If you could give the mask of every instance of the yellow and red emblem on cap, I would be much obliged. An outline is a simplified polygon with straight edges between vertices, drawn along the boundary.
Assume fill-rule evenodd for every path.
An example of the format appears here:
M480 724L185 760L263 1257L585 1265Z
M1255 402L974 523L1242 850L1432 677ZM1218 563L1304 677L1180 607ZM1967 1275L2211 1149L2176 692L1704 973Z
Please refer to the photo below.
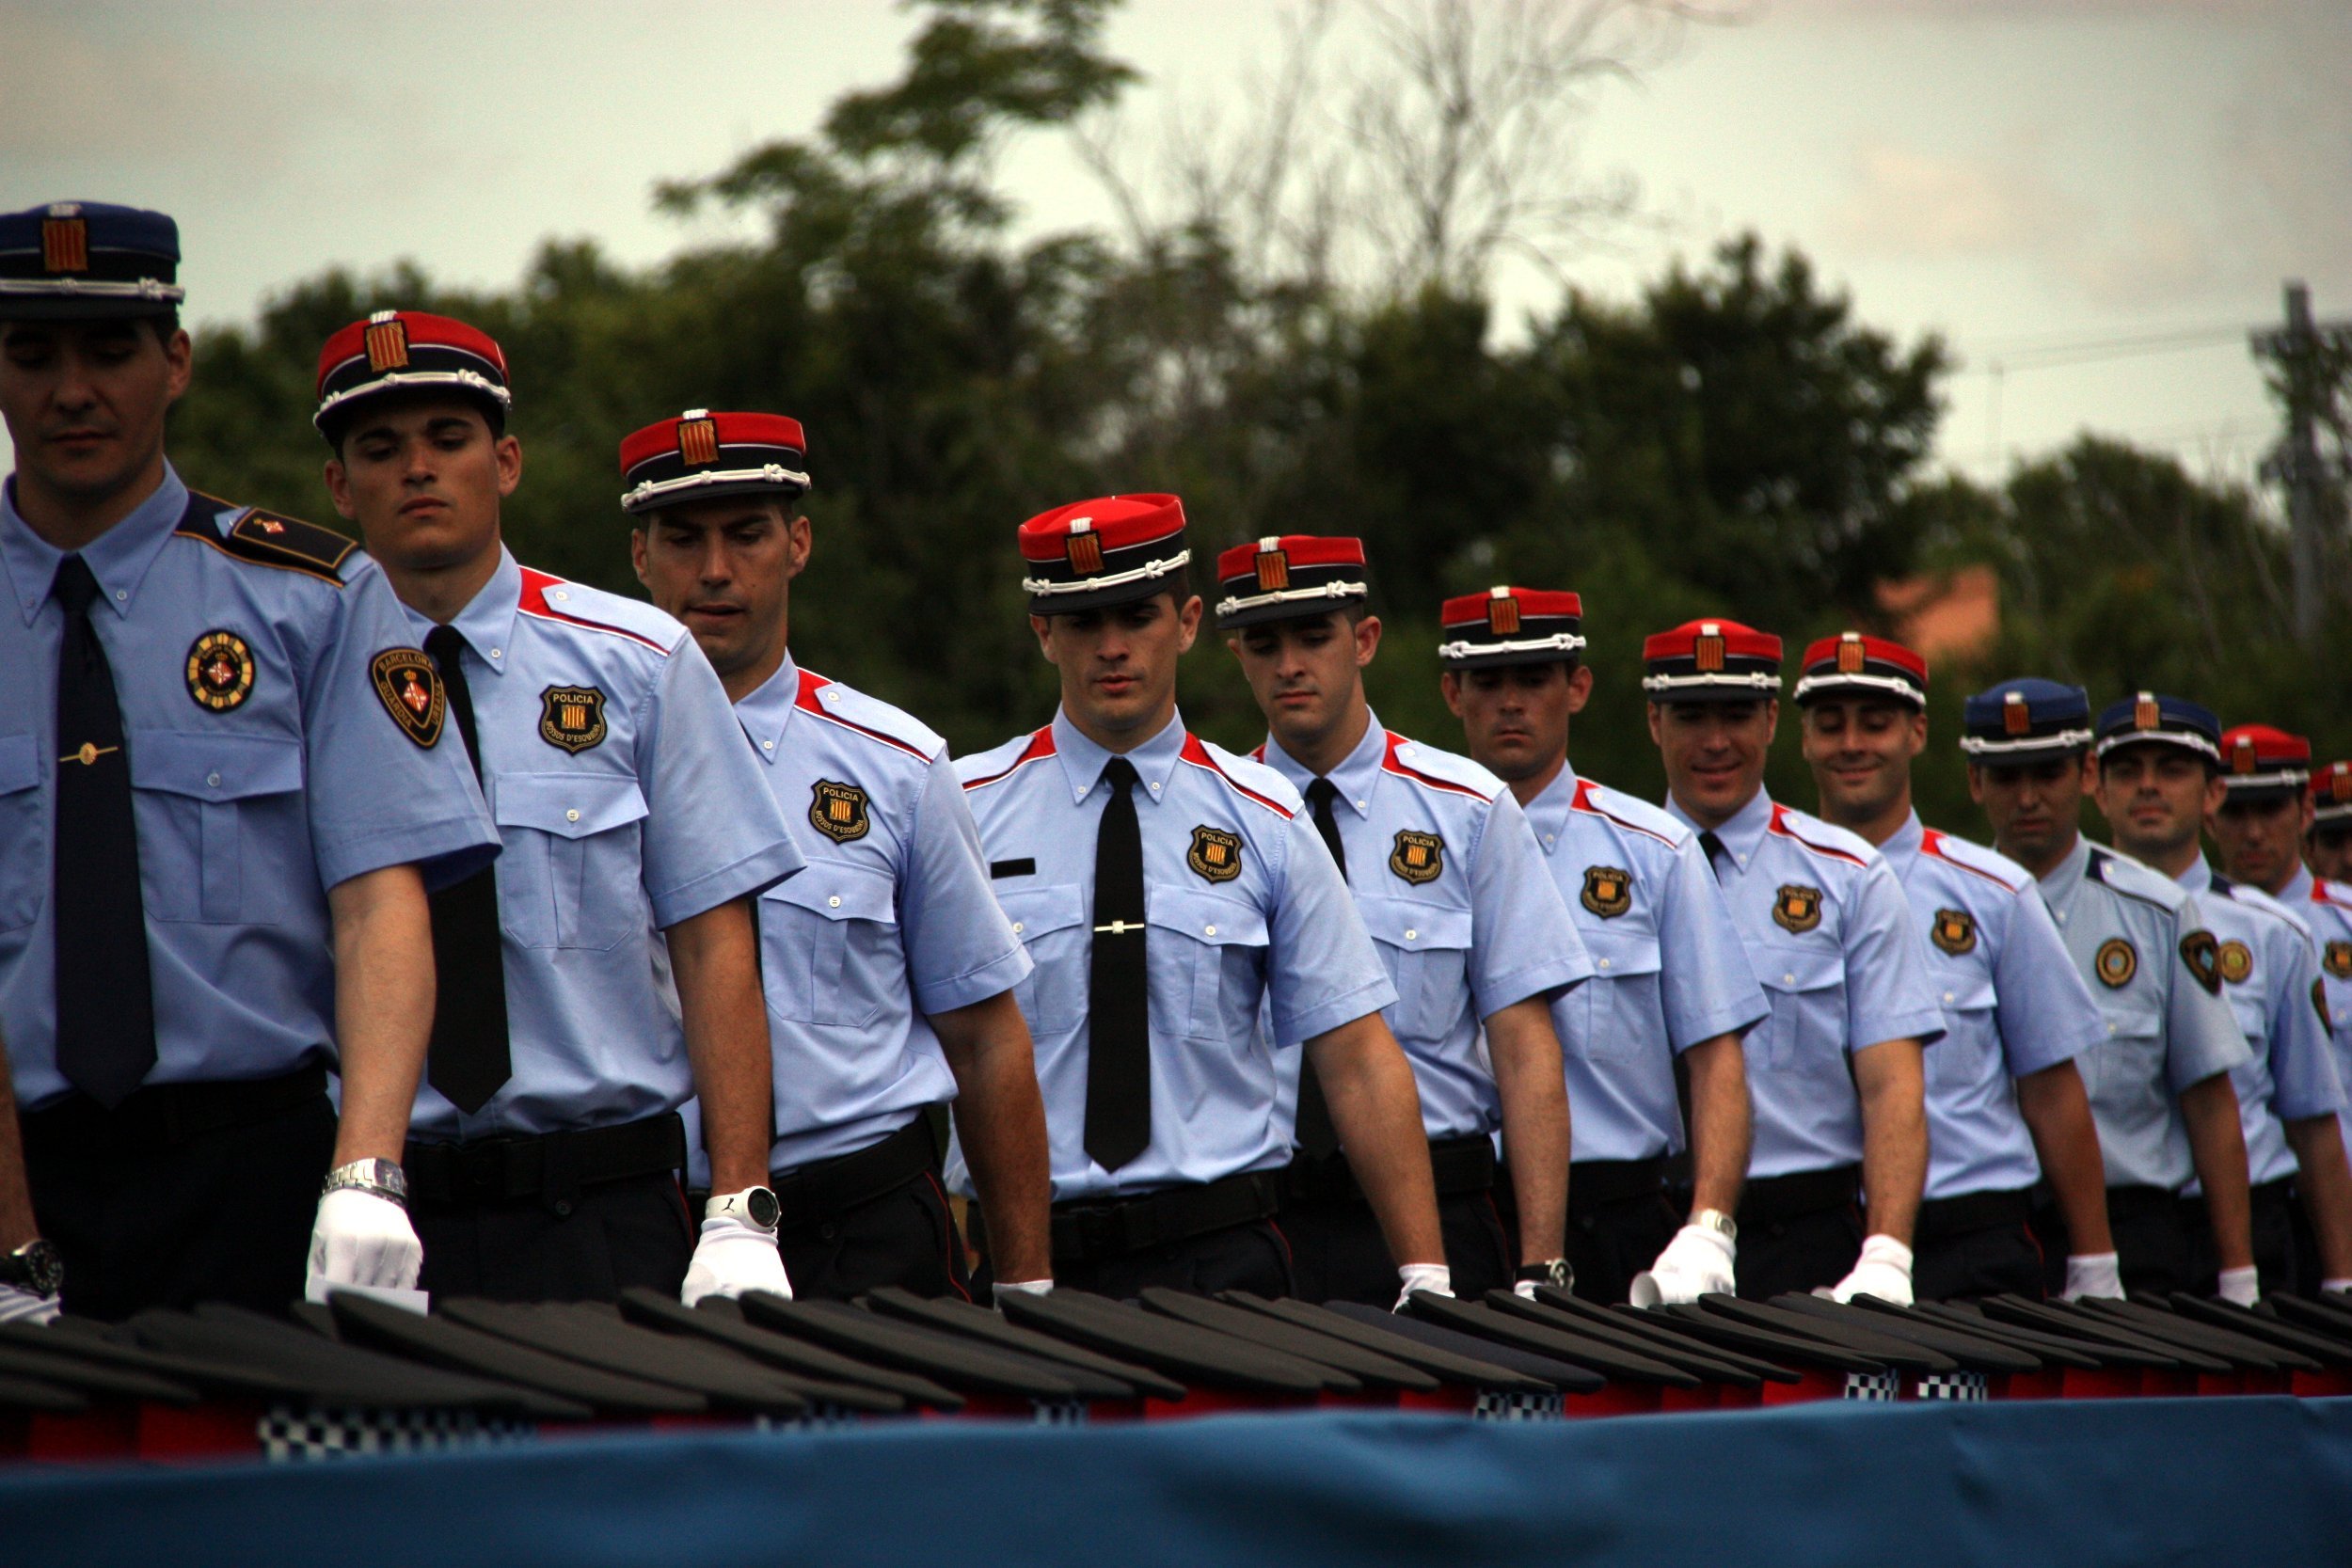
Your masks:
M51 215L43 218L41 228L43 267L50 273L78 273L89 269L87 220L76 213L70 215Z
M1290 586L1289 557L1282 548L1279 538L1262 540L1253 562L1257 585L1262 591L1276 592L1286 590Z
M1645 689L1654 701L1752 699L1778 694L1782 640L1731 620L1694 620L1644 640Z
M2143 691L2136 694L2132 727L2138 731L2153 731L2161 727L2162 720L2160 705L2155 696L2150 692Z
M357 402L392 391L442 391L469 397L482 404L499 430L512 404L506 361L498 343L487 334L465 322L426 312L384 310L347 325L329 338L319 355L316 382L318 404L312 420L324 434L343 422Z
M1016 541L1026 569L1023 581L1034 614L1073 612L1136 601L1184 585L1183 569L1190 562L1182 501L1173 494L1147 493L1104 497L1057 507L1030 518L1020 527Z
M2032 724L2031 711L2026 696L2021 691L2011 690L2006 693L2003 703L2003 724L2005 734L2011 736L2023 736L2030 732Z
M2335 821L2352 817L2352 761L2336 761L2314 771L2309 784L2310 796L2317 820Z
M631 514L684 500L768 492L786 499L795 499L811 487L805 461L806 440L801 421L787 416L759 412L717 412L697 406L643 427L623 439L619 447L619 471L627 488L620 502Z
M370 370L378 372L405 368L409 362L405 324L395 317L389 320L369 322L364 328L364 342Z

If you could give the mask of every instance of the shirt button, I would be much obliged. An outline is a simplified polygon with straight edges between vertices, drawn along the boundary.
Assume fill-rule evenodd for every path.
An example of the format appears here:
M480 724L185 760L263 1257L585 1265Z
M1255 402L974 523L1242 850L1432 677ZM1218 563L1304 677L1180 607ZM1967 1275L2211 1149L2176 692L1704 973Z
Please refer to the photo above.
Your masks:
M1161 790L1161 784L1154 783L1148 786L1152 794L1157 795Z
M2117 1026L2114 1022L2110 1022L2106 1024L2107 1033L2112 1036L2117 1033Z
M1795 977L1793 973L1785 973L1784 977L1785 984L1793 985Z
M1025 923L1021 922L1014 922L1011 928L1014 934L1018 935L1023 933L1025 929Z
M558 590L553 593L553 597L559 601L568 601L568 592L562 590Z
M502 658L502 650L496 648L492 648L489 653L489 657L494 659Z
M565 817L568 822L579 822L580 813L576 809L566 809Z
M838 895L829 896L828 903L829 908L839 908L841 904L841 900Z
M1955 998L1955 993L1947 990L1943 995L1943 1001L1947 1004L1954 1002Z
M1357 800L1355 804L1359 810L1367 810L1368 806L1367 801L1360 800Z
M127 597L127 591L118 590L114 595L115 599L119 602L126 601Z
M771 741L762 741L763 750L770 752L774 751L774 743Z
M1204 928L1204 934L1211 937L1216 936L1216 927L1214 925L1207 925Z
M1608 970L1611 966L1612 960L1606 958L1603 958L1597 960L1597 967L1602 970Z
M1418 934L1416 929L1408 928L1404 933L1406 941L1410 941L1417 940Z
M216 788L221 785L221 776L217 771L208 774L207 783L209 786Z

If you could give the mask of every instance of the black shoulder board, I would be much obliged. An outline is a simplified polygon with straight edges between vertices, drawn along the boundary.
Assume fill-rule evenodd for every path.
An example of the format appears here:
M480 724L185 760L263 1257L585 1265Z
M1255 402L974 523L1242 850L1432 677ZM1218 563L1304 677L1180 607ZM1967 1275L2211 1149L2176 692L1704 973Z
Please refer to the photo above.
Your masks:
M230 555L255 564L294 571L341 585L340 567L358 547L356 542L331 530L259 509L246 509L224 536L211 516L192 510L175 531L197 539ZM219 502L218 511L229 511L234 503Z
M2233 883L2219 873L2211 873L2211 884L2215 892L2226 895L2233 895Z

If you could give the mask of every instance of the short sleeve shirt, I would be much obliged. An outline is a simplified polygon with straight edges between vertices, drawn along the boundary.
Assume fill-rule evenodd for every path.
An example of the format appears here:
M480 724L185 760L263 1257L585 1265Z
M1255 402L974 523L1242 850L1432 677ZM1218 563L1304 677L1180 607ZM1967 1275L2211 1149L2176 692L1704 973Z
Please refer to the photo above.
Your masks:
M2339 1080L2347 1089L2347 1107L2338 1113L2348 1145L2352 1147L2352 885L2314 879L2307 868L2300 866L2277 896L2280 902L2302 916L2311 927L2320 958L2321 981Z

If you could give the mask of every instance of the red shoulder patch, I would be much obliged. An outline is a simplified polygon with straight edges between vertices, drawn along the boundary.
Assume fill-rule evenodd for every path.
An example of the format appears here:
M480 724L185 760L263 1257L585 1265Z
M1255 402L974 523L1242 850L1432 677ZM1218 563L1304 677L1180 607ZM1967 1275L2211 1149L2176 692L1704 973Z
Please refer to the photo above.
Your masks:
M1056 748L1050 724L1034 732L1025 748L1010 765L998 773L964 782L962 787L968 791L1002 781L1036 760L1056 754Z
M1433 776L1414 768L1400 760L1399 751L1408 738L1392 732L1385 732L1386 748L1382 762L1383 769L1435 789L1456 794L1483 802L1490 801L1491 797L1474 788Z
M1994 872L1968 863L1947 853L1943 847L1947 835L1936 830L1923 829L1921 853L1934 857L1945 863L1991 882L2007 892L2015 893L2020 889Z
M1570 810L1598 816L1624 830L1645 835L1672 848L1674 842L1669 836L1613 814L1601 805L1595 797L1594 786L1590 781L1579 777Z
M1219 766L1198 736L1186 732L1180 755L1184 761L1212 773L1236 793L1286 819L1292 818L1295 814L1280 802L1240 783Z
M826 708L817 695L834 682L803 669L799 672L799 685L795 699L796 707L826 721L833 723L926 762L930 758L917 748L882 731L858 723Z
M1867 867L1867 861L1847 851L1831 846L1815 843L1794 831L1787 821L1788 808L1774 802L1768 832L1789 839L1817 855L1859 867Z
M518 608L524 614L627 639L668 656L669 647L633 631L577 615L550 602L549 592L568 586L564 579L523 566Z

